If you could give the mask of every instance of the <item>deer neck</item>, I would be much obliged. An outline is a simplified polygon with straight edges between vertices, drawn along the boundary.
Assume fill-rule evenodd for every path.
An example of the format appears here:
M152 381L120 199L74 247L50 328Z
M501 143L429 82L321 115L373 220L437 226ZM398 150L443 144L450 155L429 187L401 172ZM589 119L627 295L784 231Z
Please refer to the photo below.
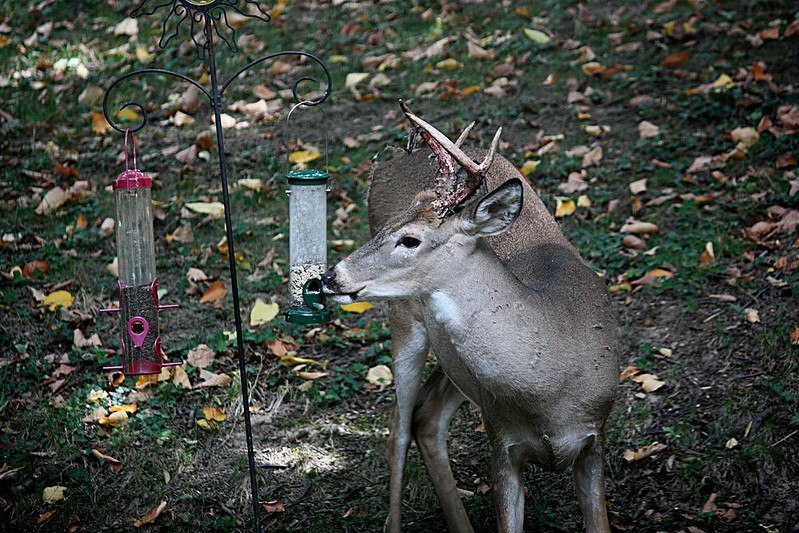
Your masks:
M453 338L459 337L479 327L479 320L489 314L494 315L504 309L510 309L515 301L523 297L528 290L502 263L485 241L480 240L469 255L458 262L462 267L447 278L446 283L423 295L422 299L432 316L447 332Z

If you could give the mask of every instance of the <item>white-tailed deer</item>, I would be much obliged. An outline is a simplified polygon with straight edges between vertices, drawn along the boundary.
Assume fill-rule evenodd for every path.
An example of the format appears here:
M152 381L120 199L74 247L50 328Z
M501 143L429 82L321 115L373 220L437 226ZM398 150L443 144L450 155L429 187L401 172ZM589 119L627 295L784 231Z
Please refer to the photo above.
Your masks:
M528 462L553 470L573 466L575 488L587 531L609 532L604 492L603 455L603 428L614 401L618 380L618 329L604 284L564 237L556 221L513 165L495 154L500 130L488 151L461 149L470 126L455 143L403 106L406 116L438 159L432 167L428 153L417 152L395 158L375 172L369 194L369 214L373 238L322 276L325 293L343 304L362 299L388 299L397 400L391 419L388 455L390 466L390 506L386 530L400 532L403 472L411 436L415 439L452 532L472 531L450 467L446 445L447 426L458 407L467 399L479 406L491 445L492 485L499 531L522 531L524 516L523 466ZM438 365L423 385L422 376L429 348L436 354Z

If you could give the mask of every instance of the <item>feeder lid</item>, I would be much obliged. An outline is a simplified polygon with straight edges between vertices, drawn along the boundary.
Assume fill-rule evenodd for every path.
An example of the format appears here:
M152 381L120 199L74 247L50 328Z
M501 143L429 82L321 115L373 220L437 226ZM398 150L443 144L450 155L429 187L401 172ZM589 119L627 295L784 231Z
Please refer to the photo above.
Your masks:
M151 188L152 184L151 178L146 174L138 170L135 169L131 170L124 170L113 182L113 190L128 189Z
M310 325L313 324L322 324L329 323L332 319L332 311L324 309L317 310L304 306L295 306L286 309L285 314L286 321L296 324Z
M289 184L296 185L321 185L326 184L329 178L329 173L324 171L309 169L305 169L301 170L293 170L288 173L287 178Z

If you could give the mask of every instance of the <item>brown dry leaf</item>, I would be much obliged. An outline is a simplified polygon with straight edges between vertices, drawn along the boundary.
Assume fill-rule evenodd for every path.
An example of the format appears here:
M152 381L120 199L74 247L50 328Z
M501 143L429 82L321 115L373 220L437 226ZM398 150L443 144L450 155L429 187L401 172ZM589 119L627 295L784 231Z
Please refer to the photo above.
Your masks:
M57 186L47 192L39 205L35 210L36 215L45 216L51 214L67 202L71 198L65 190Z
M690 58L690 53L686 51L674 53L668 55L662 60L661 65L667 68L674 68L680 65Z
M183 366L174 366L173 369L173 384L177 387L181 387L187 389L193 389L189 378Z
M636 374L640 371L637 367L633 365L629 365L620 373L620 377L619 379L620 383L623 382Z
M99 421L107 416L107 410L103 407L97 407L88 415L82 419L82 422L87 423L98 423Z
M108 465L111 471L117 473L124 468L124 464L116 458L110 456L103 453L96 447L92 447L91 454L97 459L105 461Z
M52 509L54 510L51 510L41 514L38 518L36 523L41 524L49 520L57 511L57 509Z
M645 234L658 232L659 228L656 224L648 222L640 221L634 219L630 219L621 227L620 232L624 233Z
M90 338L86 339L83 333L80 329L75 329L73 332L73 344L76 348L81 349L97 347L101 347L102 343L97 333L93 334Z
M147 514L140 519L135 520L134 526L138 528L144 525L150 524L154 523L156 519L160 516L165 509L167 505L167 501L163 501L158 505L150 510Z
M647 249L648 245L644 240L634 235L625 235L622 240L622 244L625 248L642 251Z
M290 348L280 339L275 339L275 340L267 344L267 346L273 355L280 357L286 356Z
M34 274L38 272L42 274L47 274L50 270L49 264L45 261L39 260L34 260L25 264L22 269L22 273L25 277L32 278Z
M747 322L752 323L757 323L761 322L758 310L754 308L746 308L744 311L744 317Z
M789 335L790 340L792 345L799 345L799 327L796 327Z
M667 448L667 445L655 442L650 445L645 446L637 450L626 450L623 455L624 459L628 461L638 461L646 458L661 452Z
M641 384L643 392L649 393L653 392L658 389L665 385L665 382L657 379L654 375L645 380Z
M316 372L296 371L295 374L299 377L308 380L314 380L319 379L328 375L328 372Z
M274 500L275 501L260 502L261 507L268 513L282 512L286 511L284 503L280 501Z
M205 368L212 365L215 359L215 352L208 346L204 344L200 344L195 348L189 351L187 355L187 363L196 368Z
M589 166L594 165L598 166L603 157L603 151L601 146L598 145L593 148L583 155L581 165L584 168Z
M704 250L701 255L700 260L700 265L703 266L707 265L715 261L715 256L713 244L712 242L707 242Z
M659 127L652 123L644 120L639 123L638 126L639 137L642 139L652 138L658 136L660 133Z
M673 276L673 272L663 269L656 268L646 273L642 277L632 281L630 285L637 286L652 286L656 284L657 280L665 280L669 279Z
M200 303L214 303L221 302L227 294L227 290L223 281L218 280L211 284L200 299Z
M231 381L231 377L224 373L218 374L208 371L204 369L200 369L200 377L203 381L195 386L199 388L214 387L218 386L225 387L229 385Z
M629 189L632 195L637 195L647 191L647 181L649 181L645 178L629 183Z

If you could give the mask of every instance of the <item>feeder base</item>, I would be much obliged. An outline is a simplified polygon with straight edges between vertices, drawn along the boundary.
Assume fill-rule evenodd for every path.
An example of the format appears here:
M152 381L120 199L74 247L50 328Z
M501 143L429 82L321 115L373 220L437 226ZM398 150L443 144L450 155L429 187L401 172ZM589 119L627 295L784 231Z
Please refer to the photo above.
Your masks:
M286 321L291 323L308 325L309 324L324 324L330 322L332 319L332 312L328 310L316 310L303 306L297 306L293 307L289 307L285 312Z

